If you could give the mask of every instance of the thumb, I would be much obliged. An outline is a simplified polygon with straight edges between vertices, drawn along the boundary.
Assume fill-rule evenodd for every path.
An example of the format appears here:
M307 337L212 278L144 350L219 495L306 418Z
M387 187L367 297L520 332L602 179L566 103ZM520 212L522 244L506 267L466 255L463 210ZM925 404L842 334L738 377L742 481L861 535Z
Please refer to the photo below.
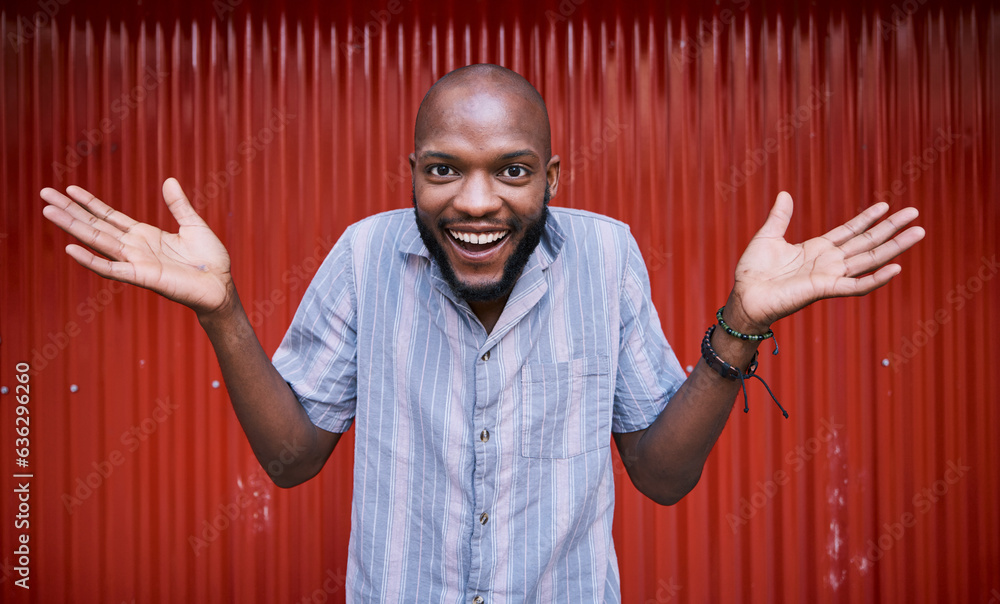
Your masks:
M793 211L793 201L789 193L785 191L781 191L778 195L763 226L758 231L757 236L771 238L783 238L789 224Z
M162 189L163 196L169 210L180 226L205 226L206 224L202 218L196 213L188 199L184 193L178 181L174 177L165 179Z

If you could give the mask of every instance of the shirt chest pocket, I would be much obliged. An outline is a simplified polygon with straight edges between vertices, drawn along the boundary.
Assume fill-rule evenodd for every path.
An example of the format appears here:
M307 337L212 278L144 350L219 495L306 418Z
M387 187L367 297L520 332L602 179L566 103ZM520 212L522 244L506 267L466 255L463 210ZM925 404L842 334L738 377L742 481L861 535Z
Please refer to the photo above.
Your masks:
M521 456L532 458L568 458L609 445L612 407L612 380L610 362L606 357L592 356L559 363L527 364L522 371L522 407Z

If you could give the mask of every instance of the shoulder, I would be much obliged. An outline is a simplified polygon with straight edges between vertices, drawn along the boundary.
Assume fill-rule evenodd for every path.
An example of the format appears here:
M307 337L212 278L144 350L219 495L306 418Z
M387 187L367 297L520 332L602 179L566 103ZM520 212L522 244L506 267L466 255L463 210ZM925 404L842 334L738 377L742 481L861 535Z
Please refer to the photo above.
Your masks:
M560 224L567 223L585 225L600 225L618 229L629 230L629 226L623 222L608 216L585 210L580 209L550 206L550 212L559 219Z
M414 225L414 213L412 209L398 209L377 213L362 219L348 226L345 232L345 236L356 237L360 234L379 232L385 234L406 229Z
M374 252L385 252L387 247L395 248L421 241L415 223L414 213L412 209L398 209L374 214L352 224L346 228L341 237L341 243L349 247L355 256L364 256Z
M565 247L578 250L578 253L598 252L605 253L613 250L618 256L626 257L634 241L628 224L605 215L578 209L550 207L551 215L565 241Z
M551 215L561 238L559 257L564 270L574 275L574 279L586 280L596 278L612 287L615 283L619 289L630 266L638 260L637 245L626 223L604 215L584 210L550 207Z

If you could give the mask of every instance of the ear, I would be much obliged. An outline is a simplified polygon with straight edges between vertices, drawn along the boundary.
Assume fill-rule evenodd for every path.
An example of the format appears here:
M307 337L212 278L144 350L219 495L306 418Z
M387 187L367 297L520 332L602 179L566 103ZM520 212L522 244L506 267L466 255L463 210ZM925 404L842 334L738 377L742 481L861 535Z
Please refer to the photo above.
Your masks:
M551 157L546 166L546 177L551 197L555 197L557 193L559 181L561 160L557 154Z

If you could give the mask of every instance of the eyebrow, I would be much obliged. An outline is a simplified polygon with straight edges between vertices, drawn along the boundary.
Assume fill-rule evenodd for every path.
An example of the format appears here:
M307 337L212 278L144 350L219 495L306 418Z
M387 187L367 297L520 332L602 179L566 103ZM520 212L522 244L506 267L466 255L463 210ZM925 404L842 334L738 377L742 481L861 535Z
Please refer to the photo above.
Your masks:
M498 156L497 161L503 161L513 159L524 156L529 156L539 161L541 160L537 153L529 149L522 149L502 154L503 155Z
M421 154L421 159L428 158L435 158L449 160L457 160L458 157L454 155L442 152L436 151L427 151Z
M540 162L538 154L529 149L521 149L502 154L496 157L496 161L504 161L525 156L529 156ZM434 158L455 161L460 157L451 154L439 151L426 151L420 155L420 159Z

